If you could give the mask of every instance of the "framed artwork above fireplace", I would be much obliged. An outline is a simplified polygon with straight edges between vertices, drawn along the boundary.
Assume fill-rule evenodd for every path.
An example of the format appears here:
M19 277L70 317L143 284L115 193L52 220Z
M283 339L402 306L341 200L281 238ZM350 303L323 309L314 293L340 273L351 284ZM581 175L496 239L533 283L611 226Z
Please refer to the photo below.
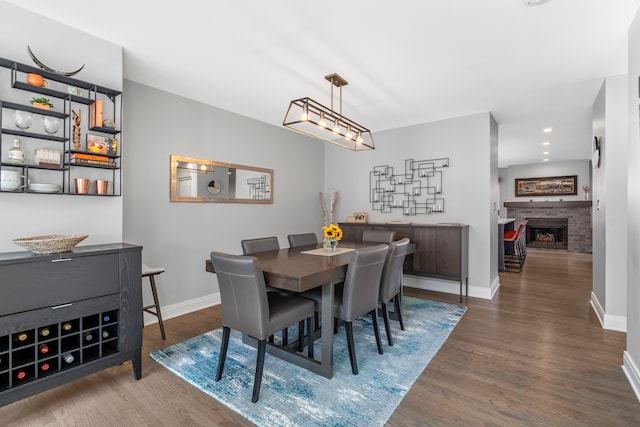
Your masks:
M545 196L577 195L577 174L570 176L549 177L529 178L515 178L515 197Z

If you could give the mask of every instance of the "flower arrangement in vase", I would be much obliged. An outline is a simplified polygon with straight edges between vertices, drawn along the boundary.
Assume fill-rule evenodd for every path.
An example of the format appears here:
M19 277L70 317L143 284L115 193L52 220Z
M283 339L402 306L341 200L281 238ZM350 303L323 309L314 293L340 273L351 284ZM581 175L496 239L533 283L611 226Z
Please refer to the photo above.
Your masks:
M591 187L592 186L586 185L582 188L584 192L584 200L588 200L589 198L589 192L591 191Z
M331 224L322 228L324 237L323 242L323 250L336 251L338 243L343 237L343 233L341 229L337 224Z
M325 199L322 191L320 194L320 200L323 216L322 227L324 239L323 240L323 249L330 251L335 251L337 248L338 241L342 239L343 233L340 227L334 223L335 211L338 199L338 192L332 192L331 197L330 215L327 222L327 210L325 204Z

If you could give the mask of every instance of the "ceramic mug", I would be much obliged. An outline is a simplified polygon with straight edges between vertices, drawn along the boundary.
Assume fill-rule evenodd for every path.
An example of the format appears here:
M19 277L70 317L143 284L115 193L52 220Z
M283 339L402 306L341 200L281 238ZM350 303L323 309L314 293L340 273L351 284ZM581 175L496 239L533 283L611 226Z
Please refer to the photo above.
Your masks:
M25 187L25 183L26 177L20 174L20 172L8 170L2 170L0 173L0 190L7 191L14 191L21 188Z
M36 74L30 73L26 75L26 80L28 84L40 87L47 87L49 86L49 82L40 75L38 74Z

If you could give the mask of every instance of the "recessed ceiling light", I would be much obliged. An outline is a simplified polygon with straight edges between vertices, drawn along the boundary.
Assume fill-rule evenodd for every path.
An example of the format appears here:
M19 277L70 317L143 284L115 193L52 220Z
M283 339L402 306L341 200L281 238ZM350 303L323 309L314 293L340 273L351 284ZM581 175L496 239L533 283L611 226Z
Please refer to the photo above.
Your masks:
M542 143L542 145L547 146L551 144L549 141L546 141Z
M549 160L550 159L546 158L542 160L545 162L548 162Z
M543 155L548 155L549 153L549 151L545 151L544 153L543 151Z
M552 128L544 128L543 131L544 133L548 133L552 132Z

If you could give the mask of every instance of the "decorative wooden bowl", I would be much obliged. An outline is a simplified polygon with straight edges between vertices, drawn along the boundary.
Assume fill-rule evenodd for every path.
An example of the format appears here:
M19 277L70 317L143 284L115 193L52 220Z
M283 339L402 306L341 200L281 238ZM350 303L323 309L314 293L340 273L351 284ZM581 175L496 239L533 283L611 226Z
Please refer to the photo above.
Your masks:
M49 254L65 252L69 251L79 243L88 237L88 235L49 235L14 239L12 242L36 254Z

